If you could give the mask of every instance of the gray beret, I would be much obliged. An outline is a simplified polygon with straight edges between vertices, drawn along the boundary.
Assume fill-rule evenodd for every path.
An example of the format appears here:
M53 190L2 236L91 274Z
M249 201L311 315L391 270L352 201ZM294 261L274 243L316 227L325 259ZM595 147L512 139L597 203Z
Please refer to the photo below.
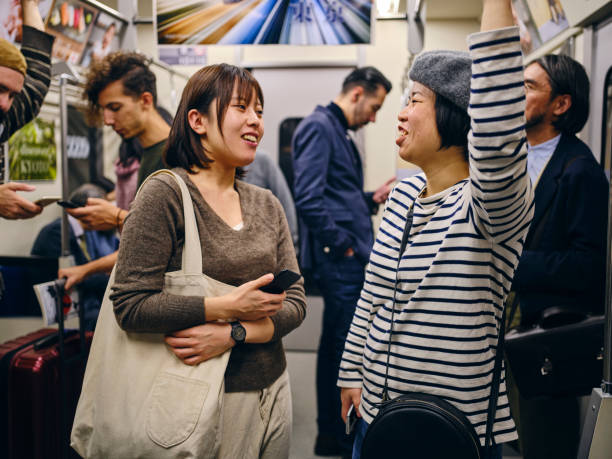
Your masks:
M456 51L437 50L425 52L419 55L415 60L410 71L410 79L418 82L426 86L431 89L436 93L445 97L460 108L467 112L469 102L471 73L471 66L472 62L468 53Z

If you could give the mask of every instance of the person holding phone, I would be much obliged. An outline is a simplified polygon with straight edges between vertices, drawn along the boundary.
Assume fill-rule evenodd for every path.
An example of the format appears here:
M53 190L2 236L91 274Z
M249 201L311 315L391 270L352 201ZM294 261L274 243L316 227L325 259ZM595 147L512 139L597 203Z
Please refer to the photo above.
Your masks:
M88 103L87 117L92 121L102 122L113 129L124 141L130 142L133 148L138 141L139 153L139 163L136 171L132 171L136 176L129 188L134 193L147 176L153 172L164 167L162 156L170 129L169 122L158 109L157 97L156 76L150 68L150 62L146 56L136 52L118 51L110 54L101 60L92 62L87 73L83 96ZM80 221L85 229L103 231L114 229L121 230L127 210L104 199L90 198L84 206L65 210L68 214ZM82 265L59 269L58 278L66 277L65 289L69 290L90 276L97 273L110 273L116 262L117 252ZM123 177L119 178L121 192L126 191L121 185Z
M117 250L119 241L114 230L101 231L85 229L81 223L72 216L68 215L69 243L69 250L77 266L82 265L109 255ZM83 328L87 330L94 330L101 304L109 279L109 275L105 273L96 273L79 284L78 289L80 297L80 303L84 309L84 319ZM55 258L61 257L61 217L42 227L35 240L31 250L32 255ZM59 202L69 205L75 203L83 205L89 198L104 199L106 194L104 189L94 184L87 183L80 186L71 193L69 200Z
M299 280L282 293L266 293L258 289L273 281L273 274L288 269L297 273L298 267L291 236L281 204L271 192L236 179L242 167L252 162L263 133L263 96L260 86L250 73L235 66L220 64L202 68L190 78L184 90L168 140L165 161L186 183L193 201L203 256L203 272L214 279L237 287L231 294L218 297L183 297L162 293L165 272L180 269L184 234L183 204L178 184L166 174L154 177L144 184L124 223L111 297L119 325L126 331L165 333L168 347L187 365L195 365L233 348L226 371L220 458L251 457L288 458L291 427L291 397L282 337L301 324L306 312L303 282Z
M0 38L0 144L5 142L12 134L33 119L38 113L43 100L48 91L51 78L51 53L54 37L44 32L44 25L38 7L38 0L22 0L23 27L22 52L6 40ZM4 157L0 153L0 217L8 219L25 219L34 217L42 212L43 207L32 202L17 194L17 191L34 191L35 187L29 184L12 182L4 184Z

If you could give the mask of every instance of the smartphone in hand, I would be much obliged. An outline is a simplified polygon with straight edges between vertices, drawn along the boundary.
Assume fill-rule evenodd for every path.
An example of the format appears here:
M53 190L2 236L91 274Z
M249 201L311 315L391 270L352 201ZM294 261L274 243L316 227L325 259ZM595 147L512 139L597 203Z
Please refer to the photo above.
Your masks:
M275 275L273 281L259 289L267 293L279 294L285 291L298 280L301 278L301 275L292 271L288 270L283 270Z
M59 205L65 208L75 208L82 207L82 205L80 205L71 201L67 200L60 200L56 203Z
M62 198L58 196L44 196L41 198L37 199L34 203L39 206L44 207L58 201Z
M358 418L356 414L356 410L354 409L354 405L351 405L348 411L345 424L345 433L346 435L350 435L354 428Z

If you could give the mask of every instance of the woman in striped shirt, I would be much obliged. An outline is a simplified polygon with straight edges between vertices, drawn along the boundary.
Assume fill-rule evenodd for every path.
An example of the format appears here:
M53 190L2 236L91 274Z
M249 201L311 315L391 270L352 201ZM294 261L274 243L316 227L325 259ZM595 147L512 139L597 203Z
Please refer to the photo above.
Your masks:
M467 416L484 444L487 411L499 329L503 308L533 213L533 195L526 167L523 66L518 30L513 26L509 0L485 0L481 31L468 37L469 53L436 51L425 53L415 60L410 76L414 83L408 105L400 112L398 143L400 157L419 166L424 172L399 182L389 197L367 269L365 282L345 345L338 384L342 389L342 417L353 404L362 420L358 423L353 458L358 458L363 434L377 413L385 380L392 308L395 307L387 386L390 399L409 392L429 393L443 398L453 404ZM493 445L500 445L518 437L509 409L503 371L493 432ZM400 257L399 248L410 209L414 216L406 248ZM493 446L493 457L501 457L501 446Z

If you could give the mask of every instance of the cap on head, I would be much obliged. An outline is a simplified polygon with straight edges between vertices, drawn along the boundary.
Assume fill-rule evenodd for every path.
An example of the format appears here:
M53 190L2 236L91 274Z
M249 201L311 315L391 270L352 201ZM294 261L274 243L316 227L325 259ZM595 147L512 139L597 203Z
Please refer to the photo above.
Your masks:
M416 58L410 70L410 76L411 80L416 81L426 86L435 92L445 97L460 108L467 112L470 94L471 66L472 62L468 53L456 51L437 50L423 53Z
M27 68L26 60L20 51L15 46L5 39L0 38L0 66L6 67L14 70L20 73L25 77Z

